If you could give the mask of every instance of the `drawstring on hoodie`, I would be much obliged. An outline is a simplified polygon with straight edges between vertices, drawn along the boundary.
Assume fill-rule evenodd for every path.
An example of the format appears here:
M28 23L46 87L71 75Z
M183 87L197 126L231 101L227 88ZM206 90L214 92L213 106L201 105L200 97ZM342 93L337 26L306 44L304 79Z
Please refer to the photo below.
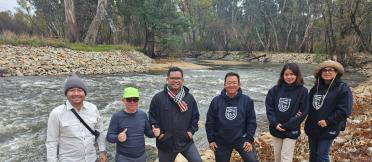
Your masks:
M331 82L324 96L321 97L321 104L317 105L314 100L313 100L312 104L315 109L318 110L323 106L324 100L326 97L328 93L331 86L332 86L333 82L334 81L336 77L334 77ZM318 76L317 83L317 90L315 95L319 94L318 93L319 83L319 78Z

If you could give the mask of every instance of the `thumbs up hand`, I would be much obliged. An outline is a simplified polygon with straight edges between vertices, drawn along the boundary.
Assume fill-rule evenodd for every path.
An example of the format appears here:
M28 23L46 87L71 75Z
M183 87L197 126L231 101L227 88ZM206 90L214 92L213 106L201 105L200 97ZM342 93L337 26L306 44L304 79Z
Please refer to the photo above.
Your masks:
M125 142L127 138L126 131L127 133L127 128L125 128L122 132L118 134L118 138L119 142Z
M159 137L160 135L160 128L156 128L153 124L152 126L152 130L155 136L155 137Z

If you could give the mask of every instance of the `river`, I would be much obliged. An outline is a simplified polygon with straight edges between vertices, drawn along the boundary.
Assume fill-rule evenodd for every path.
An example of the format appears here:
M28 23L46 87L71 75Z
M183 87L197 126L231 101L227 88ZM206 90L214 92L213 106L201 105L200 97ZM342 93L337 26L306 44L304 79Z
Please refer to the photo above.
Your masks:
M4 162L17 161L46 161L46 151L45 144L48 115L54 107L64 103L65 99L63 88L66 76L28 76L26 77L10 77L0 78L0 161ZM241 85L243 92L251 97L254 101L257 117L258 127L256 135L263 131L267 131L268 124L265 114L264 102L267 91L276 83L282 64L249 64L251 65L233 66L215 66L211 69L195 70L184 70L185 85L190 88L191 92L197 101L200 113L199 130L194 137L197 145L200 150L207 148L207 141L204 127L206 114L210 102L214 96L218 95L223 87L224 77L226 73L232 71L241 74ZM97 105L97 106L104 118L104 125L106 130L108 126L111 114L123 108L120 103L120 98L124 85L131 84L139 86L141 91L140 108L147 113L152 96L161 90L165 82L165 73L157 74L142 73L138 74L112 75L96 75L82 76L88 86L88 91L87 100ZM312 72L315 65L303 64L300 66L304 74L305 82L305 86L309 88L313 82ZM363 76L353 73L346 73L343 78L348 83L353 85L365 78ZM112 156L114 153L114 144L108 144L108 151ZM150 139L146 138L146 144L154 146L154 139Z

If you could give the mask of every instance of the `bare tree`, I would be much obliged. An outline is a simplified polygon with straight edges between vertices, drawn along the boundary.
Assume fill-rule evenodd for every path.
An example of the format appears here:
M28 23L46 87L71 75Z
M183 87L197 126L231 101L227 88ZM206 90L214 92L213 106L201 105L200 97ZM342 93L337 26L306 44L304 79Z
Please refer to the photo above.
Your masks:
M298 49L298 51L302 52L304 48L304 46L309 37L310 33L310 29L312 28L314 22L314 18L315 16L311 11L311 5L309 0L307 0L308 10L308 22L306 26L304 36L302 40L300 45L299 45L297 49Z
M261 9L260 11L271 27L272 30L274 34L275 43L276 47L275 50L278 51L280 50L280 46L279 44L277 30L276 30L277 28L274 23L272 17L269 15L268 15L266 11L263 10L265 9Z
M90 25L85 38L84 41L84 43L89 44L95 44L96 42L97 35L101 24L103 20L107 14L106 10L107 4L107 0L98 0L98 2L96 14Z
M80 37L79 29L78 29L76 20L75 13L74 1L72 0L64 0L65 10L65 19L67 27L67 30L66 35L69 40L69 41L74 42L79 41Z
M333 4L332 0L326 0L326 5L328 17L327 22L328 20L327 26L327 30L328 36L330 47L330 52L329 52L332 56L335 52L336 48L336 40L334 32L332 16L333 17L332 13L333 11Z
M355 9L350 12L350 16L351 28L356 32L358 36L361 40L361 44L364 50L369 51L367 52L372 53L372 46L371 48L368 44L368 39L363 35L361 30L360 29L360 25L358 24L362 24L357 22L357 18L356 14L360 5L360 0L356 0L354 5L352 5L354 8ZM367 16L364 17L367 17L370 12L372 12L371 10L367 10L367 12L363 14ZM364 18L361 19L364 20Z

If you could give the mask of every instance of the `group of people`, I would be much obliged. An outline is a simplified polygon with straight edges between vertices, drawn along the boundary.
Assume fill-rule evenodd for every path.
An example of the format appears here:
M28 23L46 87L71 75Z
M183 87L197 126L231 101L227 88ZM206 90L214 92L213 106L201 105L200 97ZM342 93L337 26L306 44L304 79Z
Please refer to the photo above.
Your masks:
M103 128L102 118L95 105L86 101L87 90L84 82L74 73L67 79L64 88L64 92L67 98L65 103L53 109L49 116L46 143L48 161L72 162L83 161L91 162L97 159L95 144L98 143L99 161L107 161L107 155L105 145L105 140L116 144L115 162L146 162L145 141L144 136L156 139L159 162L173 162L178 154L182 154L189 162L202 162L201 157L193 141L193 136L198 130L199 113L196 100L184 84L184 78L182 69L175 67L170 67L167 72L166 83L162 91L156 94L151 100L148 115L139 108L140 93L137 87L128 85L124 89L121 101L123 108L112 115L106 136L102 134ZM340 78L344 72L343 66L335 61L328 60L317 65L314 71L315 82L309 93L304 86L303 76L297 64L293 63L286 64L281 71L277 84L268 91L265 102L266 110L274 151L274 158L276 162L283 162L292 161L296 140L300 134L300 126L307 116L305 124L305 131L308 136L310 152L310 162L324 162L329 161L328 155L332 142L345 127L347 117L351 114L352 100L352 94L350 89ZM229 162L234 148L246 162L256 162L257 158L254 146L254 137L257 126L253 100L242 92L239 73L230 72L225 75L224 82L224 87L219 95L213 98L208 109L205 126L209 147L215 153L215 162Z

